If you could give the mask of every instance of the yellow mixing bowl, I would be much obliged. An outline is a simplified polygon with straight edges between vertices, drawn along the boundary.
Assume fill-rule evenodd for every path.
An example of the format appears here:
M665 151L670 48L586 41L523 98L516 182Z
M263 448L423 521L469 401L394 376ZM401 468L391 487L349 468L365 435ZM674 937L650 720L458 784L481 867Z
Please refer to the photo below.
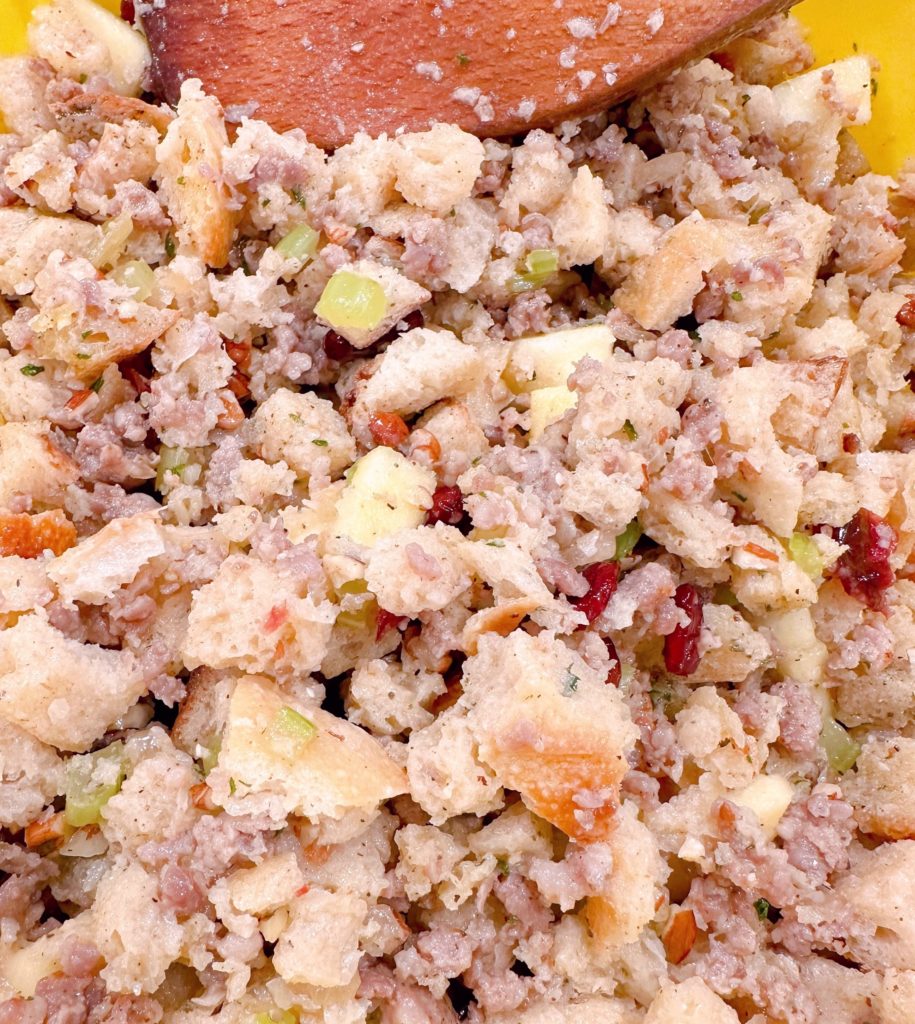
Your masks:
M811 40L821 64L855 52L870 54L880 62L880 69L875 75L874 117L871 124L854 132L877 170L886 173L897 172L905 159L915 154L915 89L911 88L908 47L915 36L915 2L911 0L873 0L865 5L859 0L803 0L795 10L797 14L811 29ZM0 53L14 53L23 50L29 12L38 0L0 0ZM119 9L119 0L99 0L116 13Z

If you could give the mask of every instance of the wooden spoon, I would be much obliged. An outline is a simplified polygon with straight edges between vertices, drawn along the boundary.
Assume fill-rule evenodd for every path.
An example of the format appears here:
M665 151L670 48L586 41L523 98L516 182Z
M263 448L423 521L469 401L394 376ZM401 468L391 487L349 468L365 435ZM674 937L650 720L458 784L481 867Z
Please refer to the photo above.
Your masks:
M791 0L541 0L278 0L166 0L144 6L143 22L151 44L156 89L173 103L184 79L196 76L229 107L237 106L283 130L299 125L318 146L336 148L362 129L374 135L399 129L422 130L435 121L449 121L477 134L502 136L606 107L658 79L683 61L708 53L765 16L791 6Z

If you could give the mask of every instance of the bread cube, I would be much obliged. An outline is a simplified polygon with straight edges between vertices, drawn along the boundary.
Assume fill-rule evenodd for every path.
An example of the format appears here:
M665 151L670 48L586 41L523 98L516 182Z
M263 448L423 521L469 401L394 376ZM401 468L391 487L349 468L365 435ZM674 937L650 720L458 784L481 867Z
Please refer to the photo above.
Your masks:
M18 497L27 497L37 504L57 506L63 503L67 487L78 480L79 472L74 461L52 443L47 426L40 423L11 423L0 424L0 508L9 507Z
M380 803L407 790L405 774L367 732L319 708L302 706L266 678L253 676L240 679L231 697L229 713L218 761L219 772L233 781L230 787L240 799L250 793L271 795L284 814L292 813L315 820L324 817L340 819L350 811L373 812ZM298 741L282 728L282 720L288 713L289 708L315 726L313 734Z
M26 295L33 290L36 276L44 267L51 252L60 248L67 256L89 258L101 243L102 231L98 226L74 217L42 215L30 208L8 207L0 209L0 293L18 296Z
M6 719L0 718L0 826L14 830L25 826L38 817L42 810L62 791L65 764L53 748L39 741L27 732Z
M886 841L915 837L915 807L912 800L913 785L915 785L915 739L898 736L884 739L871 737L865 745L857 760L854 773L848 773L843 779L844 797L854 805L856 821L862 831Z
M156 151L158 167L155 177L169 213L176 226L178 248L188 249L211 267L222 268L227 261L239 212L230 208L230 191L222 179L222 152L229 145L220 105L216 99L203 93L199 80L189 79L183 83L177 113Z
M330 402L310 392L298 393L281 387L273 392L257 409L252 421L252 440L261 457L272 463L283 461L294 470L298 479L308 479L315 472L336 476L356 458L356 448L343 419Z
M546 633L535 638L517 630L504 639L484 636L479 639L479 653L465 662L463 682L472 728L479 743L479 759L490 766L501 784L520 793L527 806L579 842L599 842L612 835L618 806L618 787L627 769L625 753L634 743L638 732L618 691L611 687L572 650Z
M145 564L166 553L165 532L155 518L143 516L114 519L97 532L62 554L49 565L48 574L65 601L92 604L102 604L111 599L117 590L134 579Z
M50 624L42 611L24 615L10 628L0 631L0 717L24 729L37 739L63 750L86 751L112 723L127 711L146 690L146 679L136 658L130 652L106 649L69 638Z
M214 579L194 593L182 652L186 667L208 666L212 668L272 673L311 672L318 668L325 655L336 612L331 603L300 594L301 585L288 576L281 576L274 568L252 557L232 554L220 567Z
M263 916L291 902L304 882L304 878L294 853L290 851L269 857L254 867L237 869L228 878L229 895L233 905L240 913Z
M292 906L292 918L287 928L280 936L273 955L273 967L286 982L324 988L333 988L349 984L355 977L362 954L359 948L359 940L369 910L365 900L343 892L332 893L321 889L314 889L297 898Z
M706 985L700 977L692 977L681 983L665 985L652 1001L645 1018L645 1024L739 1024L738 1014Z
M427 131L401 135L397 137L392 148L396 173L396 187L407 202L441 216L447 215L459 201L470 196L485 155L482 142L474 136L450 124L436 124Z

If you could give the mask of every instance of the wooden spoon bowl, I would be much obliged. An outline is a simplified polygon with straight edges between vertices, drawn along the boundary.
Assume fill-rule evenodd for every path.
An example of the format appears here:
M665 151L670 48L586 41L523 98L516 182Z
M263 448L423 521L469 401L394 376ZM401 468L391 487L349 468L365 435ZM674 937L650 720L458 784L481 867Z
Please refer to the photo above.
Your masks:
M282 130L301 126L315 144L332 149L348 141L361 129L372 134L423 129L436 121L449 121L477 134L503 136L608 106L665 75L678 64L713 50L760 19L789 6L794 0L622 0L618 3L550 0L345 0L167 0L159 6L149 5L142 19L152 47L155 87L170 103L176 101L182 80L196 76L228 107L238 107Z

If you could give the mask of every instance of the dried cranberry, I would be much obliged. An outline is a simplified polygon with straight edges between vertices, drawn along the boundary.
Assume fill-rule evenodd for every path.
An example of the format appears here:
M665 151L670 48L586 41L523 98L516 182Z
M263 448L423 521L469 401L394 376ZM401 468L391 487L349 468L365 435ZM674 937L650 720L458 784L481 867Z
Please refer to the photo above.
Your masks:
M700 658L698 644L701 631L703 600L697 588L690 584L680 584L675 593L674 600L677 608L686 613L688 620L686 625L679 625L664 640L664 659L666 668L670 673L681 676L687 676L696 671Z
M897 313L896 318L899 325L905 328L915 328L915 298L909 298L903 305Z
M450 525L457 525L462 519L464 515L463 495L459 487L442 485L436 488L432 497L432 505L426 515L426 524L430 525L440 522Z
M403 418L396 414L385 412L378 412L371 417L369 423L369 430L376 445L398 448L408 438L410 431Z
M610 662L605 683L614 687L618 687L621 681L622 671L621 663L613 641L608 638L604 638L604 643L610 658Z
M734 74L735 68L735 63L732 55L723 51L717 51L710 54L710 59L726 70Z
M584 613L589 623L593 623L603 612L618 586L620 571L619 563L614 561L591 564L584 568L582 572L589 584L589 590L584 596L571 601L575 608Z
M406 617L399 616L385 609L379 607L376 618L376 642L381 640L392 628L399 627L409 621Z
M843 434L842 441L843 452L850 454L857 454L861 449L860 439L858 435L853 433Z
M325 336L323 342L323 349L328 358L337 362L347 362L364 355L335 331L329 330Z
M412 311L402 318L402 322L406 325L400 333L424 327L425 321L424 316L421 310L417 309Z
M135 24L135 7L134 0L121 0L120 9L120 17L125 21L131 24Z
M898 536L894 528L883 519L866 508L862 508L855 515L852 520L836 532L836 540L848 547L836 563L835 574L848 594L865 604L874 611L884 611L886 606L885 592L895 581L895 575L889 563L890 558L897 545Z

